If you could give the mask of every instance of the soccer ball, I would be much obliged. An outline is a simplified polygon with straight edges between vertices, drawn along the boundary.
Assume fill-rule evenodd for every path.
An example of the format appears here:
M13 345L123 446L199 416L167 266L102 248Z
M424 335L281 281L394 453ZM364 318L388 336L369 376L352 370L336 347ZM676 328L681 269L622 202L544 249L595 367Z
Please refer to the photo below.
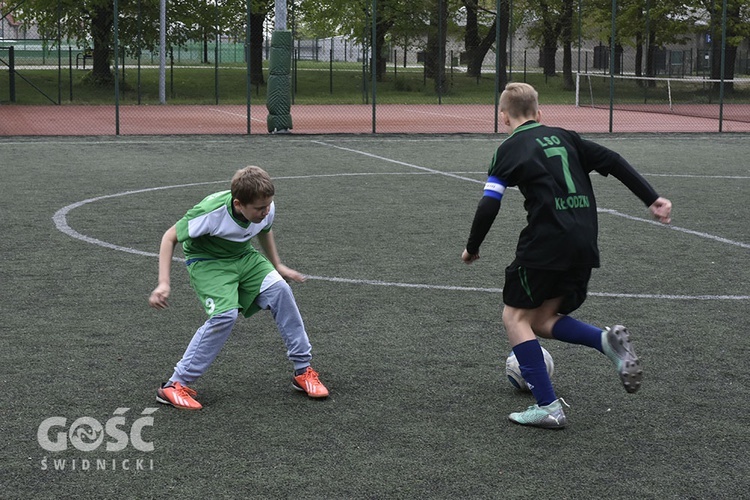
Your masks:
M512 386L516 389L527 392L531 391L530 390L527 383L522 376L519 364L514 353L511 351L506 360L505 371L507 378ZM552 377L554 370L554 362L550 353L542 346L542 350L547 371L549 376Z

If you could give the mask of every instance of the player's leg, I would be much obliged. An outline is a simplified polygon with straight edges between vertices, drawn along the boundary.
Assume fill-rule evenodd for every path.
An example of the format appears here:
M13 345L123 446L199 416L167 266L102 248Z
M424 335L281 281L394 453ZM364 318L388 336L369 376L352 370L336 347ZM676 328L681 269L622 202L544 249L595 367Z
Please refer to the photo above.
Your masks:
M534 309L523 309L505 305L503 312L503 321L510 344L519 364L522 375L528 384L537 402L541 406L548 405L557 399L547 371L540 343L533 331L531 325L538 310Z
M524 411L509 414L509 420L519 424L554 429L564 428L568 423L562 407L565 402L557 397L548 374L541 347L530 325L536 321L535 315L541 311L537 309L521 309L506 305L503 312L503 321L515 355L518 361L522 376L527 383L537 403Z
M547 323L536 330L539 335L569 343L587 346L595 349L605 354L615 365L621 381L627 392L635 393L641 385L642 373L640 363L630 342L627 330L624 326L618 325L611 328L602 328L582 322L567 315L580 307L586 299L587 289L591 274L591 270L586 268L569 270L565 272L558 291L564 298L560 302L558 311L562 314L552 316Z
M188 267L191 283L210 318L196 331L182 357L175 367L171 378L157 390L157 401L183 409L199 409L203 406L195 400L196 392L187 386L204 374L220 352L230 334L237 319L239 306L237 285L238 277L234 264L217 260L195 262Z
M577 268L560 273L557 288L554 293L560 297L557 310L548 323L542 326L544 332L539 335L569 343L584 345L603 352L601 342L604 329L582 322L567 315L580 307L586 299L588 286L591 275L591 268Z
M321 398L328 396L328 390L310 365L312 348L302 318L290 287L268 261L261 255L248 257L240 291L240 301L246 316L252 314L261 308L270 310L287 350L287 356L294 366L294 374L292 378L292 384L295 389L304 392L310 397Z
M603 351L611 361L615 364L617 372L623 386L628 393L634 393L638 391L642 383L643 373L639 358L637 356L630 341L630 337L629 333L625 327L621 325L616 325L611 328L607 328L602 334L602 345Z
M620 380L627 392L634 393L639 389L642 381L643 371L639 360L630 341L629 333L625 327L620 325L604 329L587 324L566 315L561 315L554 325L551 331L552 337L558 340L569 343L583 345L593 348L605 354L615 366Z
M564 402L557 397L548 374L542 350L534 330L534 325L541 325L548 321L550 316L556 314L554 304L549 304L547 297L550 279L547 272L529 270L514 263L506 269L506 278L503 290L503 298L505 305L503 312L503 320L510 344L518 361L521 372L538 403L521 412L511 413L508 419L519 424L555 429L566 427L567 421L562 406Z
M180 361L176 365L170 381L175 381L188 386L203 375L218 355L228 338L238 317L238 312L236 308L212 316L196 331Z
M317 373L310 365L312 348L300 313L291 289L285 281L281 280L274 283L258 295L256 302L260 308L270 310L283 340L287 348L287 357L293 362L295 370L292 380L292 384L295 389L307 393L309 397L320 398L327 397L329 393L324 384L320 381Z
M563 342L590 347L604 353L602 346L603 329L583 322L566 315L559 315L556 319L550 331L550 337Z

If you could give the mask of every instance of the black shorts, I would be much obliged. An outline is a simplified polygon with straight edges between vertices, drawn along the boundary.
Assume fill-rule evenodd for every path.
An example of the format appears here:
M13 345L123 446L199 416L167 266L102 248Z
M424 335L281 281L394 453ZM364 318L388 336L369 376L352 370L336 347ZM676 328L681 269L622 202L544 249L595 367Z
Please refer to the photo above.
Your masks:
M533 309L541 306L544 301L558 297L563 297L559 313L568 314L579 308L586 300L588 284L592 273L592 268L575 268L563 271L526 268L515 261L505 269L505 283L503 289L503 300L506 305L522 309Z

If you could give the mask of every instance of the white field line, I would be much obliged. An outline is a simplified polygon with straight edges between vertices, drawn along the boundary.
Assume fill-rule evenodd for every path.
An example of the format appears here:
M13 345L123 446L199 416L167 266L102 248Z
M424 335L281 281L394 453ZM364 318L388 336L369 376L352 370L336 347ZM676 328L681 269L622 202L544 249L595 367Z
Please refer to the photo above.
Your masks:
M100 196L80 201L59 209L52 217L57 229L73 238L102 247L146 257L158 257L157 253L143 251L128 247L117 245L84 235L70 227L67 221L67 213L84 205L107 199L136 194L171 189L223 183L227 180L212 181L147 188ZM490 288L391 282L378 280L360 279L307 275L307 279L338 283L434 290L461 291L491 293L502 293L502 288ZM359 151L335 146L331 146L340 149L420 170L417 172L367 173L354 173L307 175L276 177L277 180L325 177L391 175L440 175L476 183L484 182L448 172L444 172ZM592 296L623 298L675 300L750 300L750 295L693 295L647 294L588 292ZM750 245L690 230L665 226L691 234L746 248ZM611 210L600 210L604 212L634 220L663 226L655 221L634 217ZM174 261L185 262L183 258L173 257ZM322 141L312 141L321 145L330 146Z
M631 216L614 210L598 208L598 213L605 213L636 221L643 222L670 229L728 244L750 249L750 244L735 241L725 238L701 232L678 227L671 225L665 225L652 220ZM465 177L451 173L420 166L388 158L359 150L333 145L322 141L312 140L313 143L349 152L416 169L461 180L477 183L484 184L484 181Z

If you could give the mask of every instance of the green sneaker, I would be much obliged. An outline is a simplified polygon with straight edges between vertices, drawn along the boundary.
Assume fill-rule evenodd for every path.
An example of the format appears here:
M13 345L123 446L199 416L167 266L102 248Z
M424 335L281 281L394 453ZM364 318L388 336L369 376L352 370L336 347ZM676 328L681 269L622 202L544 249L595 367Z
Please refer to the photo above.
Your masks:
M602 347L604 352L617 368L618 374L625 389L629 393L634 393L638 391L641 385L643 374L639 359L635 353L629 339L629 334L626 328L621 325L616 325L611 328L608 328L602 332Z
M564 405L569 408L569 406L561 397L550 404L545 406L534 405L529 407L524 411L509 414L509 420L517 424L544 428L547 429L561 429L567 426L567 420L562 407Z

